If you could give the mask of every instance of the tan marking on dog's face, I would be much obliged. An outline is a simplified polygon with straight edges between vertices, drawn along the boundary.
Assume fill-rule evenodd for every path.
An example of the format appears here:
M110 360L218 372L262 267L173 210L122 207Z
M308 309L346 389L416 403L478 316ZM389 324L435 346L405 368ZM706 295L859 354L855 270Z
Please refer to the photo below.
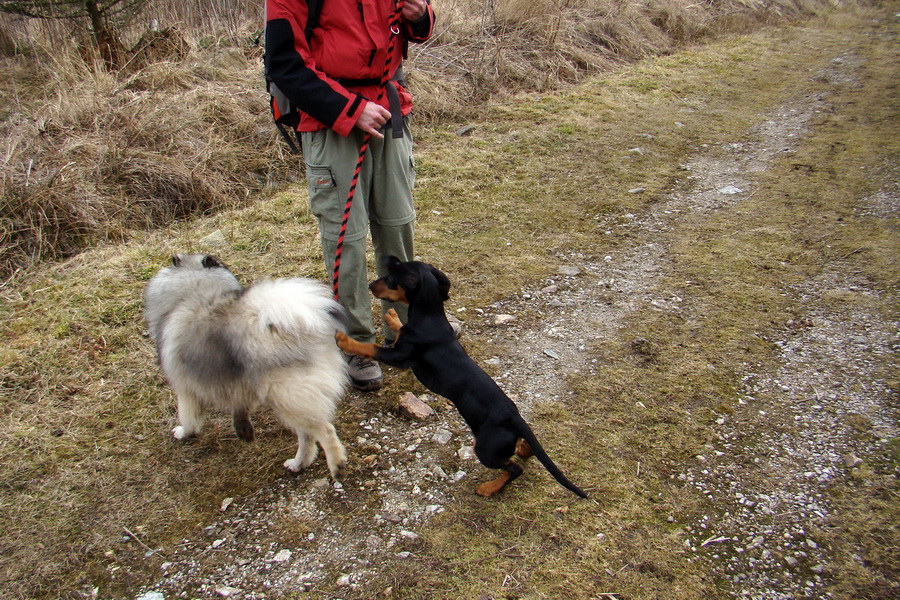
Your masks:
M376 298L393 302L400 302L405 304L409 304L403 289L399 287L396 289L390 289L384 279L379 279L370 284L370 290Z

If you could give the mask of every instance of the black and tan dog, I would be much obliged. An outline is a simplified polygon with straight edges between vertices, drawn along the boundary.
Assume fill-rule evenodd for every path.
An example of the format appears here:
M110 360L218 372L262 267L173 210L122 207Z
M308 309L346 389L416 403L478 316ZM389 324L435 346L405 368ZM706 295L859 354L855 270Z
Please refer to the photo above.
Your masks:
M475 454L487 468L504 470L496 480L482 484L477 489L478 494L487 497L497 492L522 473L523 469L513 458L514 453L523 460L534 454L560 484L584 499L587 495L567 479L546 453L514 404L487 373L470 358L460 344L445 315L443 304L449 297L450 281L442 272L430 265L419 262L402 262L393 256L385 259L388 275L373 282L369 287L376 298L409 304L408 322L403 326L392 310L386 316L386 323L399 334L392 348L358 342L341 333L336 335L339 347L346 352L366 357L400 368L411 368L419 381L431 391L452 401L475 436Z

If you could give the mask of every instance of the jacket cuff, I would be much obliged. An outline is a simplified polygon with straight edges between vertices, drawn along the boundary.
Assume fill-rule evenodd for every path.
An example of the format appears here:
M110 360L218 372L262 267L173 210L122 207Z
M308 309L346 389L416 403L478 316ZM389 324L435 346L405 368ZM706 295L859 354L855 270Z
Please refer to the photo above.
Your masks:
M405 23L405 36L410 42L419 43L426 41L432 35L434 22L434 12L429 2L426 9L426 13L418 21Z
M345 137L349 136L353 129L368 100L359 94L354 94L352 100L348 102L345 109L330 127L337 133Z

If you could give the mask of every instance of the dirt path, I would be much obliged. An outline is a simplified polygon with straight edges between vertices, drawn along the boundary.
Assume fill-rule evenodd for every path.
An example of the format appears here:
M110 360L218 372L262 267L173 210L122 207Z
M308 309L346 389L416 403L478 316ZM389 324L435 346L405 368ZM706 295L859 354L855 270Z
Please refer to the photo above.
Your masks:
M826 490L832 481L864 463L862 457L885 448L899 431L891 407L892 392L889 383L879 378L869 357L889 355L896 350L898 323L855 311L840 314L820 308L816 300L829 293L878 295L865 281L835 268L798 289L784 291L802 299L811 319L794 325L789 337L773 341L781 348L782 369L773 373L747 372L735 412L719 419L718 441L677 476L714 501L719 510L688 526L686 547L713 572L731 582L734 597L768 599L816 597L828 582L831 558L808 530L823 528L832 513ZM828 110L829 86L856 85L860 58L842 54L815 78L827 84L819 94L793 99L740 141L694 156L685 167L694 181L689 194L673 194L647 217L628 224L643 240L597 264L566 256L569 274L541 289L524 290L518 298L495 307L499 313L515 314L527 310L534 298L553 300L539 329L508 327L497 344L514 352L503 359L505 388L515 394L525 413L531 400L558 399L567 393L564 374L591 373L591 361L584 352L585 342L617 338L619 327L640 302L662 311L691 311L690 302L660 287L660 275L669 271L665 259L668 240L690 234L680 229L679 216L713 211L742 201L754 193L753 175L766 170L777 156L794 152L815 113ZM900 199L896 186L869 200L858 209L897 216ZM869 444L854 443L853 429L860 420L871 422L873 437ZM769 449L762 457L756 453L759 448ZM522 348L538 352L514 353Z
M877 377L870 357L895 352L897 323L884 322L875 315L817 310L815 299L826 293L876 295L866 282L836 268L788 293L802 299L813 318L788 328L785 339L773 340L781 349L783 366L776 372L747 371L733 412L718 419L717 439L674 476L714 501L717 511L686 525L688 560L701 561L730 584L733 598L816 598L828 582L833 558L810 531L823 526L833 511L825 489L832 480L862 466L866 455L898 434L896 423L888 412L891 389ZM166 556L158 582L141 599L172 598L189 589L209 596L253 598L310 588L327 581L355 596L361 594L385 553L404 558L431 516L447 510L459 486L474 487L471 474L479 468L470 457L462 462L472 468L453 469L471 441L465 427L453 410L441 410L420 425L390 414L373 415L360 422L360 436L346 441L351 455L363 459L341 486L322 480L285 479L251 499L224 507L222 519ZM482 310L482 319L470 319L470 335L484 336L509 353L486 360L527 418L535 402L567 396L566 374L590 374L594 366L587 345L622 335L618 328L633 311L650 306L655 310L691 312L692 302L662 288L669 242L682 234L680 218L732 206L754 195L754 174L765 171L775 158L792 152L806 133L811 115L829 108L829 88L855 84L861 58L850 54L835 57L827 71L819 74L820 93L791 100L738 142L705 149L684 166L692 181L689 192L673 192L649 214L616 227L628 227L634 244L597 262L578 255L559 257L565 267L556 278L523 289L517 296ZM899 202L896 187L872 199L861 211L878 211L895 218ZM861 443L849 434L860 418L871 423L870 443ZM544 315L535 326L516 316L532 310L537 299ZM349 402L363 406L365 398L354 395ZM767 448L763 455L749 449Z

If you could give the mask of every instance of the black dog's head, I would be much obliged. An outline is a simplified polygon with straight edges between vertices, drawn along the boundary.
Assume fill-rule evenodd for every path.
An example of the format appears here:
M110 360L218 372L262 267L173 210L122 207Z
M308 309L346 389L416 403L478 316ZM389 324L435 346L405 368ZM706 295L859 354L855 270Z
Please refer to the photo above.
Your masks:
M441 271L428 264L414 261L410 262L402 262L394 256L388 256L383 259L383 265L388 271L387 275L371 283L369 287L375 297L393 302L399 302L410 304L432 301L441 304L449 298L450 281Z

